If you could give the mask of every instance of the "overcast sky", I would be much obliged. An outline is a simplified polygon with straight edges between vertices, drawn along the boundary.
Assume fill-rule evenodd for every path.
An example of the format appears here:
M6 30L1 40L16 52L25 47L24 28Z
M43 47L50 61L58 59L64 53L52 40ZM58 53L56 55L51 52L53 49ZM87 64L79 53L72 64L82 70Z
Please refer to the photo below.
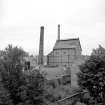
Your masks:
M90 54L93 48L97 48L99 43L100 44L104 47L105 47L105 37L104 39L105 33L105 0L0 0L0 49L4 49L8 44L13 44L15 47L15 45L20 46L25 50L29 52L34 54L38 54L39 45L40 27L40 26L44 26L45 28L45 45L44 43L45 54L48 54L52 49L54 45L57 38L57 25L60 24L61 26L61 39L74 38L79 37L83 51L83 54Z

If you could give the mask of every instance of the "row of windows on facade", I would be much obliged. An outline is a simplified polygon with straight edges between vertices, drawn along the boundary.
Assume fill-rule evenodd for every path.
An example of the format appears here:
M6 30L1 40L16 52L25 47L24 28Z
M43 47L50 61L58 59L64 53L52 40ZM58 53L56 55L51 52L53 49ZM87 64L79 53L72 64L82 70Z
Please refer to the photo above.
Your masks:
M71 49L73 50L69 49L71 50L57 50L53 51L53 54L64 54L75 55L76 53L76 49Z
M58 58L60 59L54 58L56 59L52 58L47 59L47 62L51 62L60 63L64 63L73 62L75 59L75 57L71 57L73 58L66 58L68 59L64 58L66 59Z
M50 59L66 59L66 60L70 58L72 58L70 59L77 57L75 56L71 56L67 55L69 56L50 56Z
M53 55L49 56L54 58L55 56L55 58L58 57L75 57L76 55L77 54L71 55L67 54L69 55L64 55L58 54L60 55Z
M67 66L71 67L72 65L71 61L69 64L69 62L67 63L61 63L55 62L57 63L53 62L48 62L48 65L53 66L60 66L69 67Z
M69 54L74 55L76 53L74 52L70 53L66 52L63 52L63 54ZM62 52L55 52L55 54L60 54Z

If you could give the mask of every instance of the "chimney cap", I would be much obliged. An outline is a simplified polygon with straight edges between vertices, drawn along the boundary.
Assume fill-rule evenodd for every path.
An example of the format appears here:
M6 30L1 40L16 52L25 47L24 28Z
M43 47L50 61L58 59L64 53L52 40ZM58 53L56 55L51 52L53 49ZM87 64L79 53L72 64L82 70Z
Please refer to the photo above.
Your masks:
M44 26L41 26L41 29L44 29Z
M58 24L58 27L60 27L60 24Z

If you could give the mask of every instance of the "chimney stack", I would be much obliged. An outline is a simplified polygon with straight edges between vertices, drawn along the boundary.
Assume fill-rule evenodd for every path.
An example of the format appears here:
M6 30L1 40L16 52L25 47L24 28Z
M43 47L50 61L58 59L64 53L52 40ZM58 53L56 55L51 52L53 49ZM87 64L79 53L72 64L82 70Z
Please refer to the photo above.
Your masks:
M58 40L60 40L60 24L58 24Z
M40 31L40 37L39 48L39 52L38 61L38 65L43 65L43 61L44 51L44 28L45 27L41 26Z

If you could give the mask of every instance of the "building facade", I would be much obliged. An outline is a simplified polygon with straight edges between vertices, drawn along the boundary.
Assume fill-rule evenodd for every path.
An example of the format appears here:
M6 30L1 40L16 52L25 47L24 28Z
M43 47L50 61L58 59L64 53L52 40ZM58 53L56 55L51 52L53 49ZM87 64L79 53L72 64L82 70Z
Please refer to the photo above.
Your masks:
M81 53L82 51L80 42L79 38L75 38L73 39L61 40L57 40L54 47L52 52L50 52L47 56L47 64L50 66L61 66L70 67L74 62L75 61L79 58L81 57Z

